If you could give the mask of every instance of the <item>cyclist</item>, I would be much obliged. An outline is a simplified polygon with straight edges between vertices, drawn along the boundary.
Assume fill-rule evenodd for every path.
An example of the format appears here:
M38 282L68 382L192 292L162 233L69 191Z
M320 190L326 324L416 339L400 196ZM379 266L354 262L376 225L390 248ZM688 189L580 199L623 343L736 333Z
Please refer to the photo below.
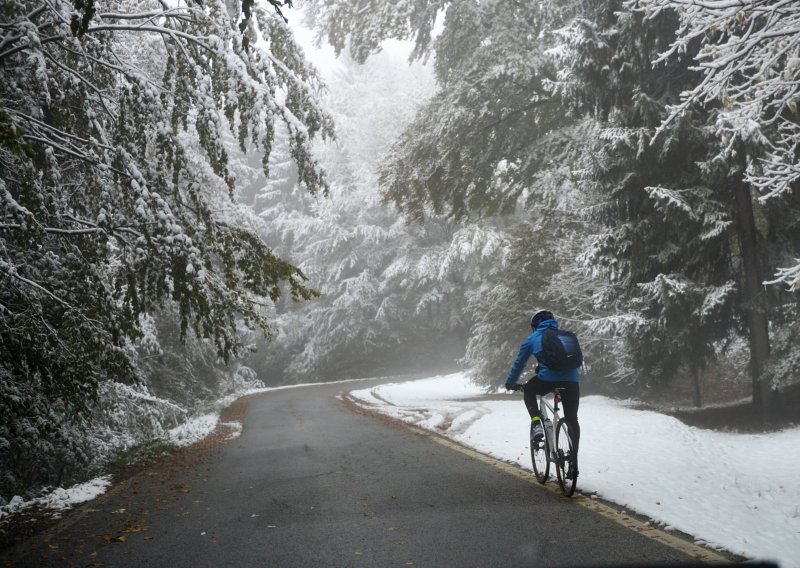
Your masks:
M573 444L573 464L568 473L568 477L577 477L578 473L577 459L580 434L580 428L578 420L580 368L559 372L547 367L543 360L542 337L544 330L549 328L558 329L559 325L552 313L546 310L536 311L531 320L532 333L524 340L504 386L509 390L523 390L525 404L533 422L534 439L531 443L541 443L544 437L541 417L536 396L553 392L557 388L564 389L561 400L563 405L564 417L568 424ZM519 385L518 381L531 355L537 359L537 365L534 376L523 385Z

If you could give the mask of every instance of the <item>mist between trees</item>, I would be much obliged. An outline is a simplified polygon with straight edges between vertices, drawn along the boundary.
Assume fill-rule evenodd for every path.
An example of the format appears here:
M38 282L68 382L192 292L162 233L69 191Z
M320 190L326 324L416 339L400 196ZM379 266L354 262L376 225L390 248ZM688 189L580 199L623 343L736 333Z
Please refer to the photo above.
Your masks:
M789 2L728 2L720 9L675 2L571 2L307 1L302 13L279 4L211 0L179 4L15 0L0 7L0 413L0 499L49 484L65 484L97 471L114 452L152 439L219 397L251 387L468 367L477 382L494 387L503 382L534 309L546 306L583 339L588 390L702 405L751 394L754 416L768 422L795 388L800 368L800 219L797 88L800 71L800 8ZM316 71L294 37L300 18L341 56ZM382 47L384 40L412 40L409 62Z

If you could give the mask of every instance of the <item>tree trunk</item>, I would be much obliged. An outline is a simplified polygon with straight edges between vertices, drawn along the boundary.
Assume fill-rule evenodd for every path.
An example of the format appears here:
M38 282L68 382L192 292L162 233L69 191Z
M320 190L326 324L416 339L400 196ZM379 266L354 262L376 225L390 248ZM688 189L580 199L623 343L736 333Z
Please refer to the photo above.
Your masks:
M749 335L750 357L750 368L753 390L753 407L764 422L768 421L770 391L768 382L759 380L766 366L770 353L768 323L763 304L760 297L763 292L763 280L759 266L757 246L757 231L754 218L751 192L749 186L741 179L734 182L734 192L736 211L736 227L739 240L744 277L743 298Z
M693 396L693 400L694 406L699 408L702 407L702 399L701 380L700 373L698 369L692 369L692 375L694 391Z

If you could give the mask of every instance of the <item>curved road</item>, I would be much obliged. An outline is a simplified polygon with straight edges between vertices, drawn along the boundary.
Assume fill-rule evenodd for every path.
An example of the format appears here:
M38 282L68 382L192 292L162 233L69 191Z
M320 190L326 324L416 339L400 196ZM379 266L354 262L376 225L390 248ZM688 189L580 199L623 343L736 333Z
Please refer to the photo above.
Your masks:
M45 535L10 550L1 563L17 566L238 566L592 566L647 563L672 564L693 563L693 559L526 481L435 442L396 423L353 411L336 398L339 392L371 385L361 382L297 388L273 392L250 399L241 436L219 445L203 444L147 469L72 514Z

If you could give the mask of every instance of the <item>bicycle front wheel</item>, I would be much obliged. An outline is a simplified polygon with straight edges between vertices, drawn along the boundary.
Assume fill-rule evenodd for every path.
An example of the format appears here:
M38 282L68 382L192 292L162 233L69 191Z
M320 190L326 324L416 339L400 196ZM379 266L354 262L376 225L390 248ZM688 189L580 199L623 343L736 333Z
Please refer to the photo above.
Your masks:
M534 442L534 423L531 421L530 438L530 445L533 468L534 473L536 478L539 483L543 484L549 479L549 472L550 462L548 458L548 453L549 441L547 437L547 429L544 429L545 436L541 442Z
M575 490L577 480L576 469L576 457L573 453L573 449L572 438L567 421L562 418L558 423L556 433L556 471L559 485L563 494L568 497L572 496Z

